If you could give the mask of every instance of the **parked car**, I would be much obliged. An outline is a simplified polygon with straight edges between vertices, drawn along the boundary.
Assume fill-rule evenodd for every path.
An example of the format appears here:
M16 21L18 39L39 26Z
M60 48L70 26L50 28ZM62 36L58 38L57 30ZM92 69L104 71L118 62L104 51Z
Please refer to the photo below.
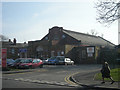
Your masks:
M14 65L15 60L11 59L7 59L7 66L10 67L13 63Z
M50 64L54 65L59 64L59 60L55 57L52 57L48 59L48 64Z
M72 65L74 64L74 60L73 62L70 58L66 58L63 56L54 56L56 57L51 57L48 61L49 64L56 64L69 65L69 64Z
M9 67L14 68L19 68L19 64L22 62L19 62L23 59L21 58L17 58L19 59L16 59L14 63L9 66Z
M73 65L74 65L74 61L73 61L69 58L65 58L64 60L64 64L66 65L70 65L68 64Z
M34 68L38 67L42 68L43 67L43 63L42 60L38 59L26 58L25 58L21 60L19 66L19 68Z
M42 60L44 65L47 65L48 63L48 59L44 59L46 60Z

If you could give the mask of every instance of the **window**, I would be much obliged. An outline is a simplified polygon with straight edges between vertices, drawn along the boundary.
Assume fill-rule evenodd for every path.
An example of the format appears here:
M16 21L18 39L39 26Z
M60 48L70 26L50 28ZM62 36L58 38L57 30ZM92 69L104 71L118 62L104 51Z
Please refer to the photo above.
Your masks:
M62 38L65 38L65 35L62 35Z
M19 62L24 63L32 63L32 59L23 59Z
M33 63L37 63L37 59L35 59L34 58Z
M41 62L39 61L41 60L37 59L37 63Z

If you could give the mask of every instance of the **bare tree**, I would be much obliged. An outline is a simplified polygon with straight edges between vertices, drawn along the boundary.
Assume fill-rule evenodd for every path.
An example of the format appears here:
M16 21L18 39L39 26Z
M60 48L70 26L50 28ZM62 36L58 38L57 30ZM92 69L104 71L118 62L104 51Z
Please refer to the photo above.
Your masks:
M8 37L4 36L5 35L0 35L0 41L8 41L9 40Z
M120 0L97 0L99 1L95 3L95 6L97 10L98 15L96 19L97 19L97 21L106 25L109 25L115 21L119 19L120 19L120 11L119 13L120 5Z
M93 29L91 31L91 35L93 35L97 36L98 32Z
M103 37L104 35L102 32L101 35L100 35L101 34L94 29L91 29L90 33L87 32L87 34L97 36L99 36ZM99 35L98 35L98 34L99 34Z
M97 36L98 34L97 30L96 32L95 29L91 29L91 31L89 32L87 32L87 34Z

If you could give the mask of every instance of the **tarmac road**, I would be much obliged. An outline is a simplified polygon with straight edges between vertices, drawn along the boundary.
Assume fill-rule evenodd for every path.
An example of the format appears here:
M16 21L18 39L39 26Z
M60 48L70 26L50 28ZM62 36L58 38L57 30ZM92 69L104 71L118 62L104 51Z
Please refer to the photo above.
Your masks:
M2 88L84 88L81 86L77 86L77 85L73 83L68 80L69 76L75 73L79 72L83 74L87 72L90 72L94 70L99 70L101 67L101 65L78 65L80 66L72 65L67 65L69 66L61 65L46 65L42 68L37 68L32 70L34 71L30 72L19 73L3 74L2 77Z

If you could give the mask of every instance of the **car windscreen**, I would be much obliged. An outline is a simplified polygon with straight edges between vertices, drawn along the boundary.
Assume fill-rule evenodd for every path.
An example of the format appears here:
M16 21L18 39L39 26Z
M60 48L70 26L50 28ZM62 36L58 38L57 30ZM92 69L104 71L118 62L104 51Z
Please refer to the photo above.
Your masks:
M57 57L56 59L60 61L64 61L64 57Z
M56 59L56 57L52 57L48 60L52 60Z
M21 60L22 59L17 59L16 58L15 63L19 63Z

